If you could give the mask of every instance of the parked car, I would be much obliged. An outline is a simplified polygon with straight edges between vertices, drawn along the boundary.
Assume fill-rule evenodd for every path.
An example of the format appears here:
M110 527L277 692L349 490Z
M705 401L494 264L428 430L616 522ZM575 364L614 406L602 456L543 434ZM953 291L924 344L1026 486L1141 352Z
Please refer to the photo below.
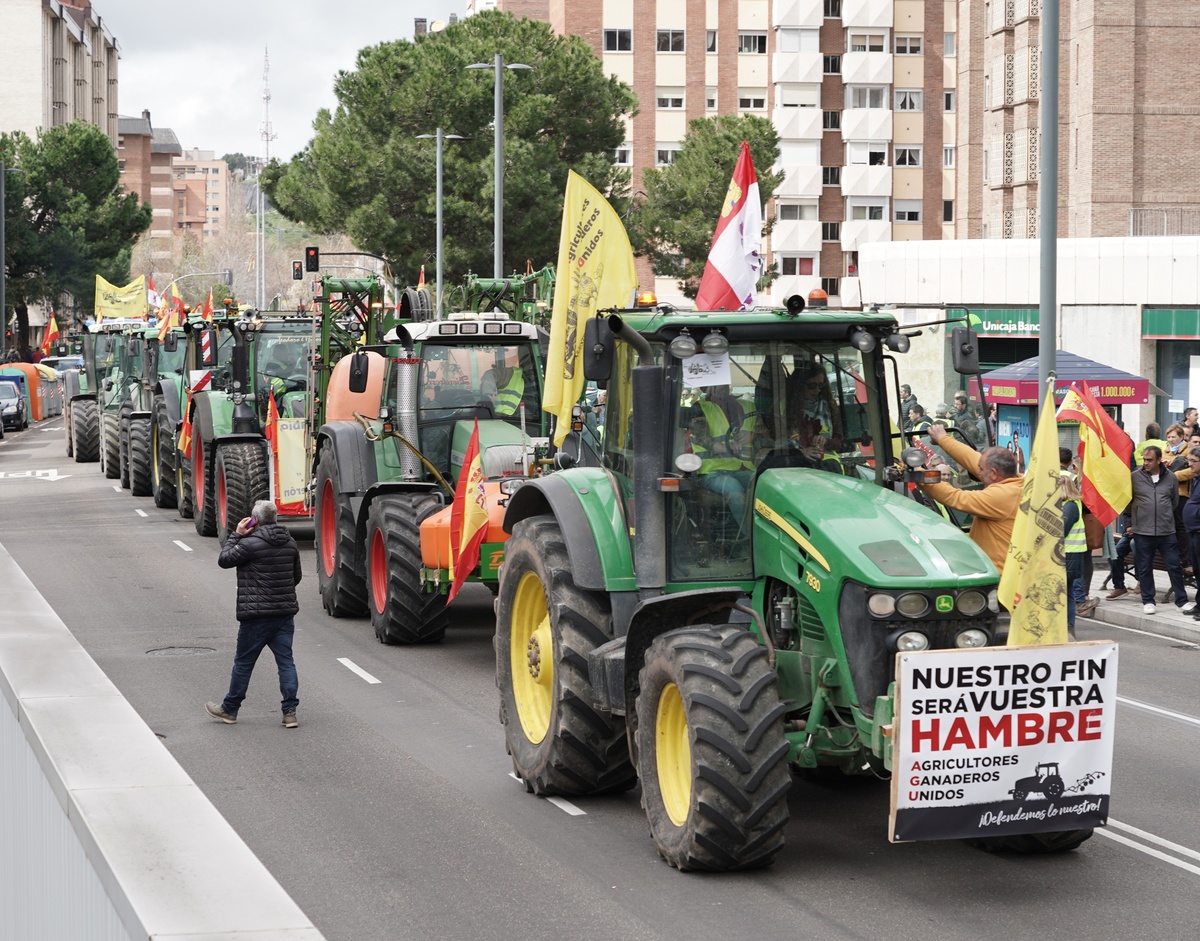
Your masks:
M2 416L2 424L5 429L21 430L28 427L29 422L26 410L25 400L20 388L15 382L0 380L0 416Z
M61 356L55 355L44 356L40 362L41 365L45 365L57 371L55 372L62 372L71 369L83 369L83 357L79 355L70 354Z

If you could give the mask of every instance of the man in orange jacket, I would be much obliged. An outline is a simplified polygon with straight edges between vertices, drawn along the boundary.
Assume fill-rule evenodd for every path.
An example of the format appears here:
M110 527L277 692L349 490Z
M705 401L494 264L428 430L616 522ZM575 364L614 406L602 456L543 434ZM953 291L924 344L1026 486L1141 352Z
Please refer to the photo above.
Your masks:
M1015 454L1003 447L991 447L979 452L950 436L943 425L933 424L929 430L930 437L951 458L983 482L983 490L960 490L947 483L921 485L924 492L945 506L971 514L974 518L969 536L993 562L999 572L1003 572L1024 479L1018 472Z

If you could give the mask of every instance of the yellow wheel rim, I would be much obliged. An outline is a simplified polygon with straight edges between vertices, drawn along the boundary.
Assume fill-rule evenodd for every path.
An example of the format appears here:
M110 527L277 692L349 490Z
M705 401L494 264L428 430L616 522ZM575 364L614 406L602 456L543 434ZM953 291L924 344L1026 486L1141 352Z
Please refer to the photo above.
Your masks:
M656 717L656 729L657 775L659 788L667 815L676 826L683 826L687 819L690 807L692 792L691 752L685 707L677 686L669 682L660 693Z
M523 732L531 743L540 744L549 731L553 692L553 640L543 586L535 573L527 572L520 579L514 597L510 630L510 667L515 704Z

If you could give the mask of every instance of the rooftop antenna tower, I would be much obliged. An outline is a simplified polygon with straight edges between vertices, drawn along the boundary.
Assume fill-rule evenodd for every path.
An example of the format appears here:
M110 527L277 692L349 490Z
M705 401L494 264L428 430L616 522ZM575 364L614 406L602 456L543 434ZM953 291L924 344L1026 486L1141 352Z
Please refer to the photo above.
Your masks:
M259 175L257 188L256 277L256 309L263 309L267 295L266 278L266 227L265 222L266 198L261 185L261 170L269 162L270 144L277 136L273 131L269 115L269 109L271 97L269 85L269 47L264 46L263 97L263 119L259 129L263 147L262 156L259 162Z

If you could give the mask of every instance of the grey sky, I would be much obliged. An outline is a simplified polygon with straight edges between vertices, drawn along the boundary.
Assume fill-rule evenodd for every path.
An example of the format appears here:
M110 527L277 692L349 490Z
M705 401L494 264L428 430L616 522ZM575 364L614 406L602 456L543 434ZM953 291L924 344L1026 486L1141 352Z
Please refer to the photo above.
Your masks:
M312 137L312 121L319 107L334 107L333 81L337 71L353 69L358 49L391 39L411 38L415 17L446 20L452 11L464 15L467 0L205 0L201 3L181 3L176 0L93 0L94 9L117 39L122 51L119 78L120 114L137 116L149 109L154 127L172 127L184 148L257 154L262 150L260 126L262 120L264 48L270 49L270 118L276 138L270 145L270 154L285 160L303 148Z

